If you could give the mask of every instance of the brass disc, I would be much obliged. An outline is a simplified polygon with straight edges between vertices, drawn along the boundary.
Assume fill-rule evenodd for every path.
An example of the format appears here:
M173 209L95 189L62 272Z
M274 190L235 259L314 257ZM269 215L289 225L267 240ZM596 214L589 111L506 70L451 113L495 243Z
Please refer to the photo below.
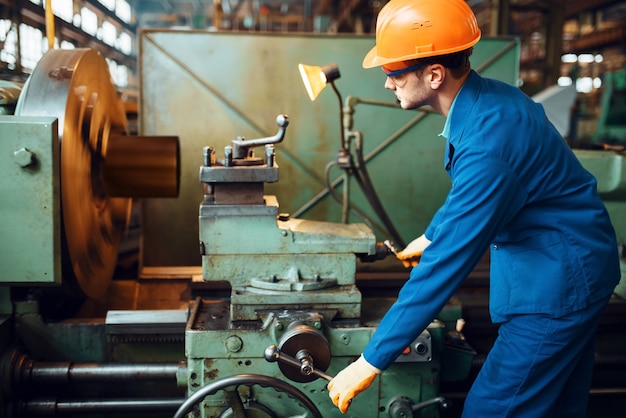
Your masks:
M55 116L59 121L59 136L61 143L61 198L63 233L63 284L76 295L96 298L104 294L110 283L116 264L119 243L131 209L131 199L106 196L103 175L105 158L109 137L127 135L127 122L123 105L112 82L106 61L97 51L89 49L76 49L72 50L52 49L44 55L29 78L19 99L15 114L19 116Z

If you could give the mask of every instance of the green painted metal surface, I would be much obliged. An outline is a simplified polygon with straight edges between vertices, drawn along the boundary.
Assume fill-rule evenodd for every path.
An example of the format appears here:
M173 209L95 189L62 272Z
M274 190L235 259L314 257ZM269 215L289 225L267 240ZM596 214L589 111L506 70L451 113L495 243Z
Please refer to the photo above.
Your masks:
M584 167L596 177L598 184L597 188L600 195L605 201L622 200L626 200L626 160L623 154L611 151L596 151L574 150L575 154Z
M574 150L575 154L584 167L593 175L596 177L598 184L598 191L608 211L617 236L618 244L622 245L626 245L626 159L624 153L620 153L611 151L596 151Z
M144 266L200 265L197 217L203 194L197 171L202 163L202 147L209 145L219 150L239 136L252 139L274 135L276 115L286 113L291 120L284 141L276 146L276 162L280 166L279 181L265 186L266 194L277 196L281 212L295 214L298 218L336 222L341 221L341 206L325 192L324 171L327 163L334 160L340 147L340 109L343 105L329 87L314 102L310 102L299 75L297 64L321 65L336 62L342 75L335 83L343 98L353 97L393 104L395 96L383 87L385 76L380 70L366 70L361 67L362 58L374 43L373 37L353 36L291 35L153 30L140 32L140 130L143 135L179 135L181 143L181 186L179 199L147 199L142 202L143 239L141 260ZM353 129L363 133L367 167L375 187L391 219L406 242L422 233L436 210L444 200L450 185L448 176L443 169L443 139L437 136L444 124L443 116L359 102L355 107ZM515 84L518 78L519 46L517 40L485 38L477 44L471 63L481 74ZM380 224L358 187L350 184L352 203L372 218L375 224ZM389 238L382 228L374 227L378 241ZM343 172L331 172L331 180L338 178ZM361 222L353 215L348 222Z
M602 198L607 209L616 232L618 244L622 247L622 257L620 261L621 271L621 280L615 290L616 294L626 297L626 262L624 256L624 247L626 244L626 159L624 153L619 153L612 151L596 151L574 150L576 156L586 169L596 177L598 184L598 191Z
M193 393L200 388L221 378L250 373L265 375L289 382L301 391L316 404L324 417L389 417L389 402L398 395L406 396L415 404L438 396L439 380L444 337L444 328L441 322L435 321L424 335L432 340L429 350L420 361L395 363L378 377L372 386L354 400L347 415L342 415L329 399L326 380L320 378L301 381L294 381L286 378L279 363L266 361L264 357L265 348L270 345L278 345L289 326L290 321L302 314L297 311L273 315L269 311L262 322L242 324L234 326L229 325L227 310L232 308L226 302L208 301L199 301L194 303L186 332L185 341L189 377L188 392ZM332 357L326 372L334 376L362 353L375 328L371 326L337 326L324 319L310 325L325 335ZM297 403L272 389L268 390L253 385L251 391L254 399L267 407L278 417L297 416L305 411ZM217 417L228 408L228 402L224 392L218 392L213 396L207 397L203 403L200 417ZM439 417L437 406L422 410L421 417Z
M61 145L58 139L57 119L49 117L28 117L0 116L0 284L45 284L60 283L61 279L59 154Z
M597 121L596 127L596 131L592 139L596 142L615 144L626 144L626 121L624 117L626 113L626 70L605 73L603 90L600 106L600 114Z

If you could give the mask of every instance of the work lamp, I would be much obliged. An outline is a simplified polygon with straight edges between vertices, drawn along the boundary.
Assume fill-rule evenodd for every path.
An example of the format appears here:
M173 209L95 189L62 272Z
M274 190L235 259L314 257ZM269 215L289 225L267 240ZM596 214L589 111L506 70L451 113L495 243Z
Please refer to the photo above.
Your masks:
M320 93L329 83L334 86L333 82L340 77L338 66L334 63L321 67L302 64L298 65L301 77L311 101L315 101L317 97Z

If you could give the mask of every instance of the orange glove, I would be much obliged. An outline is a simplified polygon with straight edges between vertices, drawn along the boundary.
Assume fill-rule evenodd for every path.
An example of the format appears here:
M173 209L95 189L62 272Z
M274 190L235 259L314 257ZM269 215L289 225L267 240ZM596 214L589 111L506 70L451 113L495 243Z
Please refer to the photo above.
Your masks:
M407 268L417 265L422 254L425 249L431 242L431 241L423 235L420 236L408 244L405 249L396 253L396 257L403 262L403 265Z
M355 396L368 388L376 377L381 371L368 363L362 355L357 360L349 365L334 377L328 385L329 395L335 406L345 415L351 402Z

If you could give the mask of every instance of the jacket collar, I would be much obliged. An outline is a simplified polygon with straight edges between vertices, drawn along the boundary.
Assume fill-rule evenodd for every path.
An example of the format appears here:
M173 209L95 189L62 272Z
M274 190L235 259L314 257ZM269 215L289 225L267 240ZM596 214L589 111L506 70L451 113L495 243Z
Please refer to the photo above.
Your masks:
M458 93L455 102L453 110L449 115L450 131L448 140L451 144L456 146L460 141L466 126L470 119L471 110L476 101L481 89L481 78L474 70L470 70L470 74Z

